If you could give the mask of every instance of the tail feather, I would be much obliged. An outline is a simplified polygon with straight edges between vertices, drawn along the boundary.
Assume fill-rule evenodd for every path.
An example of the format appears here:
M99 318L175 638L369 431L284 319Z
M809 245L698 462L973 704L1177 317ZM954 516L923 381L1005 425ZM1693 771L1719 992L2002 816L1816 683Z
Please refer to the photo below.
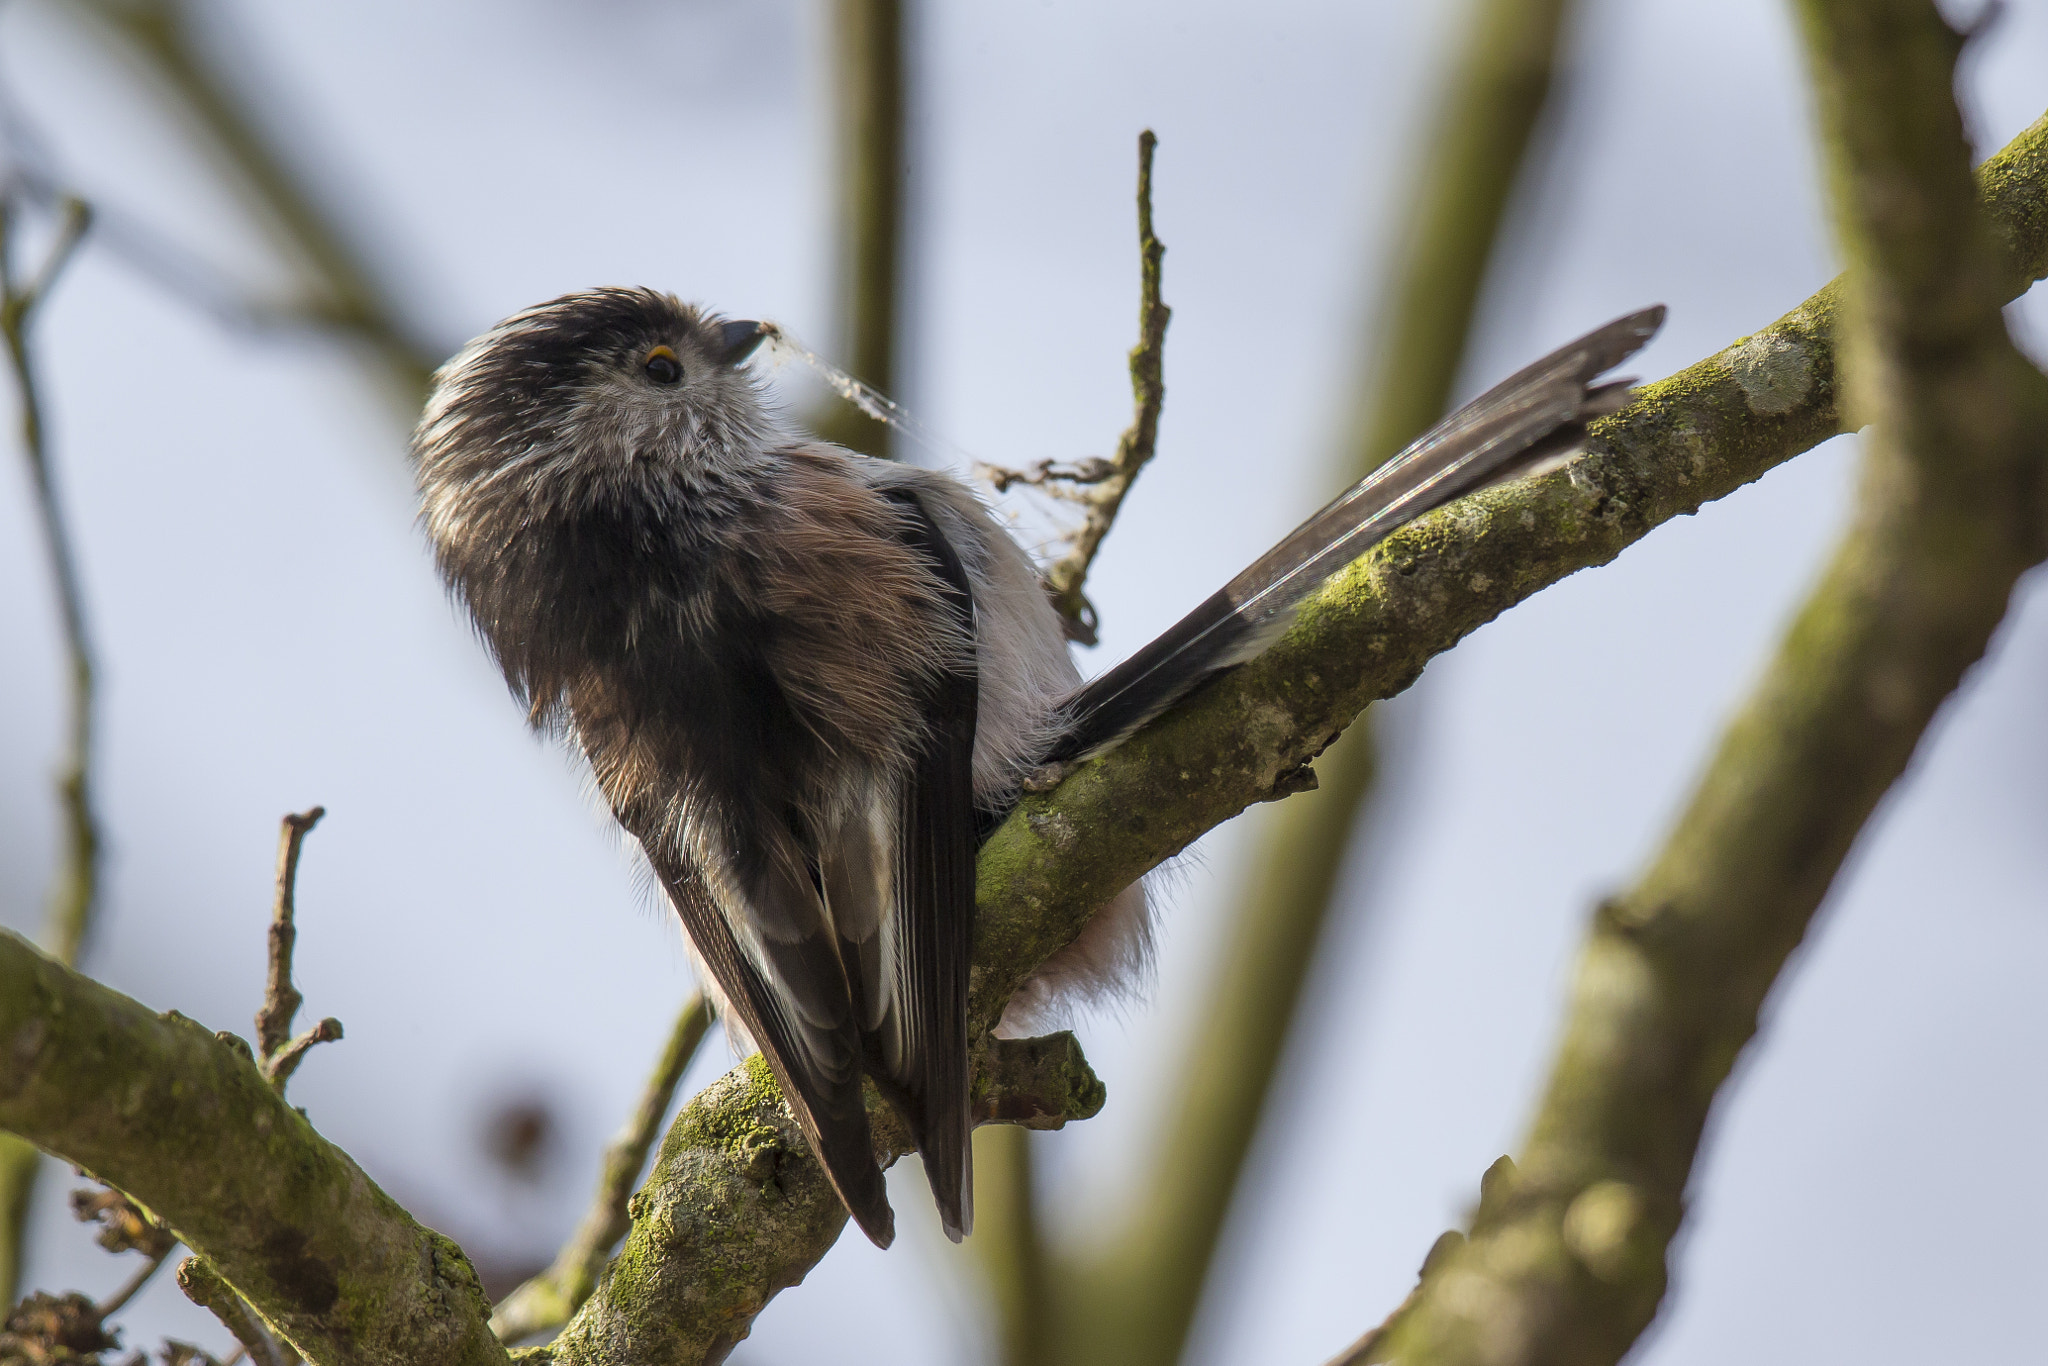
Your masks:
M1617 319L1526 367L1458 410L1313 516L1173 627L1109 672L1078 689L1063 705L1069 724L1046 758L1053 763L1084 758L1124 738L1216 673L1257 656L1286 630L1297 607L1330 576L1407 522L1480 488L1521 475L1564 456L1583 439L1585 424L1618 410L1627 400L1628 381L1595 384L1596 378L1640 349L1661 326L1666 310L1660 305Z

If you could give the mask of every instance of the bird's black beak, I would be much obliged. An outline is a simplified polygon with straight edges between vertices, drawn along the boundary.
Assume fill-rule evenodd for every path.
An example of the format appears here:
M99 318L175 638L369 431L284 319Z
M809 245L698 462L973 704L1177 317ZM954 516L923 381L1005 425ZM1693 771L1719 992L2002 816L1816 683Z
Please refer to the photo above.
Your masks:
M734 366L745 360L767 336L767 329L758 321L730 321L720 327L720 359L723 364Z

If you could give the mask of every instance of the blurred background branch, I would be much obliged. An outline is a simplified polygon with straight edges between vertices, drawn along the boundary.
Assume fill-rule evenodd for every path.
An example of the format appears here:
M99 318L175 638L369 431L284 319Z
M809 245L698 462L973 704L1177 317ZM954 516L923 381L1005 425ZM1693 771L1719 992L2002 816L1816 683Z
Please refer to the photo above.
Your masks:
M1952 78L1962 43L1928 0L1800 0L1846 272L1842 313L1847 424L1868 424L1855 520L1747 705L1729 727L1674 832L1637 886L1599 908L1583 951L1564 1037L1516 1175L1483 1198L1469 1244L1433 1267L1379 1359L1421 1363L1620 1360L1655 1316L1667 1284L1667 1257L1711 1105L1758 1026L1759 1011L1880 801L1906 771L1931 721L1989 645L2020 576L2048 550L2048 381L2012 346L2002 314L2007 270L1979 207Z
M293 264L306 294L292 306L299 318L353 340L375 361L409 426L425 393L428 378L446 350L422 336L384 271L319 190L300 149L291 148L275 136L276 119L264 116L252 98L247 70L237 74L190 0L60 0L61 6L119 45L178 107L232 187Z
M627 1125L604 1150L598 1189L590 1207L547 1269L526 1281L495 1307L490 1328L500 1340L510 1344L562 1326L589 1296L611 1253L631 1226L630 1201L678 1087L714 1019L710 1001L699 991L687 1000L678 1015L666 1046Z
M854 377L885 394L900 398L895 389L905 206L906 38L903 0L831 0L835 109L836 227L839 361ZM873 455L889 455L889 430L845 400L834 397L806 423L818 437Z
M1363 842L1362 821L1378 767L1370 713L1356 721L1316 762L1318 787L1270 810L1193 1033L1185 1042L1166 1116L1140 1169L1147 1175L1127 1222L1087 1255L1062 1247L1050 1272L1018 1252L994 1262L1010 1366L1048 1360L1171 1366L1183 1353L1295 1020L1313 953L1339 897L1348 852ZM1488 267L1555 79L1570 7L1562 0L1480 0L1471 8L1405 203L1414 206L1383 288L1384 312L1344 457L1326 482L1336 489L1362 478L1438 419L1449 406ZM1028 1137L990 1134L983 1142L1004 1189L1028 1188ZM1044 1332L1009 1320L1018 1312L1051 1319L1058 1349L1045 1350ZM1012 1195L996 1207L1004 1213L1029 1207L1028 1197Z
M75 546L59 494L31 342L33 319L85 236L91 216L84 202L72 198L59 204L54 240L45 250L42 262L24 276L17 273L22 206L11 183L0 188L0 321L19 405L20 437L63 641L66 681L65 745L56 779L60 824L59 847L42 937L45 948L66 966L76 966L88 939L99 898L100 835L93 794L95 714L94 654ZM41 1162L38 1150L17 1136L0 1131L0 1312L19 1296L29 1209Z

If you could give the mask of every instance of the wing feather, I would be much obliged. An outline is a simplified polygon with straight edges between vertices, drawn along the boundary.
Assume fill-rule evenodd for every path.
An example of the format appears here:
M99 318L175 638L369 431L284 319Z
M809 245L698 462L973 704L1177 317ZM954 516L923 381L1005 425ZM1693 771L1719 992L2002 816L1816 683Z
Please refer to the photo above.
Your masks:
M943 1225L956 1242L972 1228L972 1193L966 1019L969 958L972 946L977 835L972 766L978 707L978 679L971 647L975 621L971 585L964 564L913 491L890 491L906 510L906 539L944 583L943 602L967 648L926 686L927 733L899 790L894 816L892 952L884 965L891 997L883 1053L890 1078L903 1097Z
M775 925L767 934L753 928L743 946L705 877L653 841L642 841L657 876L682 919L684 928L731 1010L759 1048L778 1081L798 1123L843 1203L870 1239L885 1249L893 1239L893 1215L874 1156L862 1088L859 1036L834 939L823 932L787 936ZM802 911L795 889L757 880L750 894L764 904L775 905L795 924ZM836 978L839 1004L835 1017L830 994ZM817 896L807 885L801 890L815 902ZM820 906L815 917L822 931L824 918Z

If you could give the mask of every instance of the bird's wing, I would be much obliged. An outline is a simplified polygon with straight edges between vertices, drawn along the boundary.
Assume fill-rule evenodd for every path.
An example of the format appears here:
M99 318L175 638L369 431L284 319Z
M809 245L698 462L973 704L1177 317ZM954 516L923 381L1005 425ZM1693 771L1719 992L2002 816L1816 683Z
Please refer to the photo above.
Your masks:
M893 1215L875 1159L863 1096L861 1046L849 984L821 902L799 857L769 830L757 849L745 849L745 827L741 827L733 866L712 872L690 866L655 842L645 841L651 864L682 919L687 934L734 1014L758 1047L780 1083L793 1114L845 1206L873 1243L886 1248L893 1239Z
M1643 346L1661 325L1666 311L1661 304L1613 321L1544 357L1465 405L1329 504L1169 630L1107 673L1080 688L1062 705L1070 724L1047 757L1055 762L1085 757L1127 736L1213 674L1256 656L1284 632L1297 608L1324 580L1406 522L1477 489L1530 471L1581 440L1587 422L1616 410L1627 384L1594 384L1595 379Z
M976 834L972 765L977 720L978 680L972 648L975 620L970 580L961 559L913 491L895 488L887 494L903 507L905 541L942 583L941 601L966 649L922 684L926 733L882 829L893 836L893 848L876 851L894 893L876 982L862 984L885 1002L876 1034L880 1065L914 1132L944 1228L956 1242L972 1228L972 1206L966 1010L974 911Z

